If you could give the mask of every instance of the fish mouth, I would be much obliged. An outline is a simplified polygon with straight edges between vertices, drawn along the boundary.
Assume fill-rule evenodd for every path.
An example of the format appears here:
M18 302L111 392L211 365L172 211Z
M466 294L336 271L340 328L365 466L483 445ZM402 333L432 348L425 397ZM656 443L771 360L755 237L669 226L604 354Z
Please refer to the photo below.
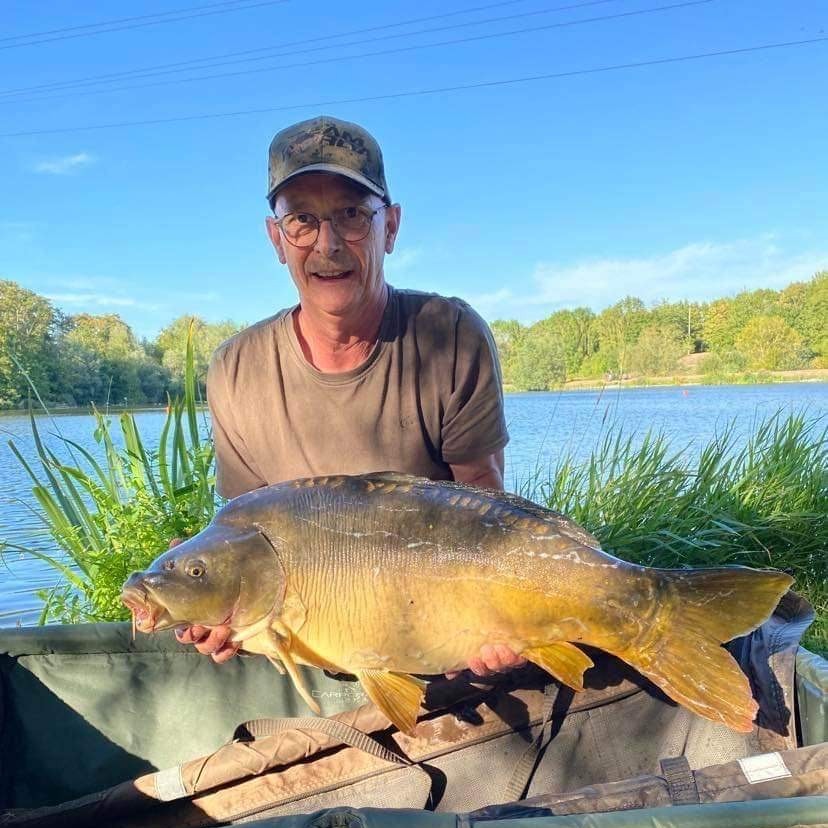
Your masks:
M131 611L133 629L144 633L148 633L166 629L174 625L174 621L164 607L154 601L145 589L137 587L126 587L121 594L121 601Z

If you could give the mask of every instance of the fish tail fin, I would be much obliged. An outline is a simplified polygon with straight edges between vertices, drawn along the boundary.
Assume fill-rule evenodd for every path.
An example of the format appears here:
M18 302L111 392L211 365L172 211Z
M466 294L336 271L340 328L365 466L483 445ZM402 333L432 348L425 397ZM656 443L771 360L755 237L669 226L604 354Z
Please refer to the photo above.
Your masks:
M721 644L755 629L768 619L793 579L785 573L741 567L724 567L705 570L656 570L673 593L672 610L657 616L653 627L625 652L618 654L651 680L674 700L701 716L724 724L737 731L750 733L757 708L747 678L731 655Z

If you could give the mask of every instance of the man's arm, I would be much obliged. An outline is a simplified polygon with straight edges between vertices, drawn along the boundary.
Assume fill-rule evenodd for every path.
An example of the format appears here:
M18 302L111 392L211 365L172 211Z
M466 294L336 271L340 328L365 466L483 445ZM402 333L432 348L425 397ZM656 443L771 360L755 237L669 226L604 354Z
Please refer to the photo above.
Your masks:
M470 462L458 464L449 464L455 481L484 488L503 490L504 462L504 450L500 449L495 452Z

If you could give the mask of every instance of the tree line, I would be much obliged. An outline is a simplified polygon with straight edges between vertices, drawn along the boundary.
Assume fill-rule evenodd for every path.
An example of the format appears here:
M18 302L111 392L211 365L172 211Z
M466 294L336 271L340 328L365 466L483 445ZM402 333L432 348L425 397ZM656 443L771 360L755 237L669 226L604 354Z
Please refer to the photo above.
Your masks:
M628 377L662 377L699 372L714 377L745 373L810 368L828 368L828 271L821 271L806 282L796 282L779 291L760 289L704 303L663 301L648 307L639 298L627 297L596 314L586 307L558 311L527 327L514 320L498 320L491 325L503 369L505 387L516 390L548 390L574 379L596 379L613 380Z
M181 391L189 322L194 321L194 353L196 370L203 381L212 350L242 327L232 322L209 324L198 317L182 316L170 323L153 340L139 339L127 323L116 314L94 315L85 313L68 315L55 308L48 299L9 280L0 280L0 409L25 406L35 388L42 399L52 405L88 406L161 404Z
M548 390L572 379L616 379L629 376L662 377L682 372L681 363L688 355L697 354L705 373L713 375L810 367L828 368L828 271L819 272L806 282L796 282L779 291L761 289L706 303L660 302L648 308L639 298L627 297L597 314L586 307L558 311L528 327L514 320L497 320L491 326L502 364L505 387L517 390ZM181 389L187 331L193 320L196 370L203 381L212 350L243 326L230 321L211 324L196 316L182 316L167 325L154 340L139 339L118 315L65 314L44 297L9 280L0 280L0 409L24 406L35 388L45 402L76 406L161 404Z

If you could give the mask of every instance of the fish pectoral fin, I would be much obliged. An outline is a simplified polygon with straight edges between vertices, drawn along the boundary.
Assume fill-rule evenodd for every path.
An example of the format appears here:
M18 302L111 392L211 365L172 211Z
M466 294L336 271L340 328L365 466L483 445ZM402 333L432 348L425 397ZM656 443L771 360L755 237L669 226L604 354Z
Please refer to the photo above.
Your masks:
M277 670L281 675L285 675L286 671L284 666L278 656L272 655L265 655L269 661Z
M321 709L318 703L311 695L284 640L273 630L270 637L275 656L282 662L296 689L311 710L318 715L321 715ZM270 661L274 663L273 654L266 654Z
M366 693L374 703L400 731L409 734L413 731L425 692L426 683L407 674L390 672L383 670L362 670L355 673Z
M593 666L592 660L576 646L568 642L557 642L525 650L521 653L525 658L545 670L561 682L578 691L584 690L583 675L585 670Z

